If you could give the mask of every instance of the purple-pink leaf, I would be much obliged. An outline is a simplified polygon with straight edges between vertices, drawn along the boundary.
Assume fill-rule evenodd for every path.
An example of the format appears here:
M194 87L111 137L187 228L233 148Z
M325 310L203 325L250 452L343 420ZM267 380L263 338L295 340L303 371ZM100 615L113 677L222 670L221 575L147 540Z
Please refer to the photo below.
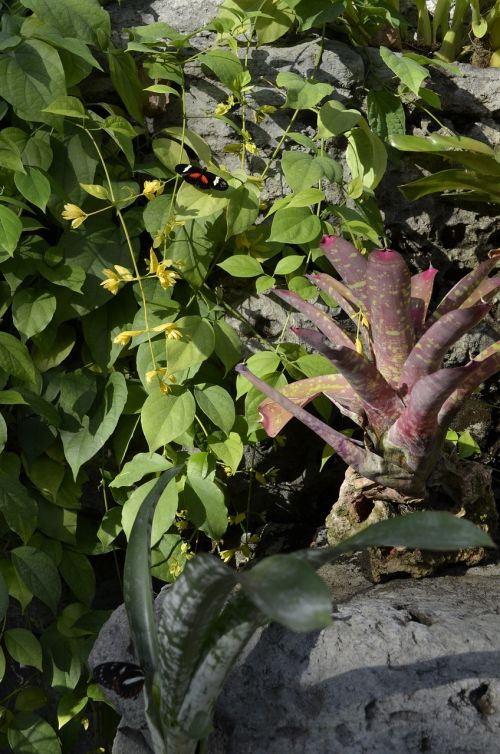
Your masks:
M419 379L436 371L440 368L443 357L449 348L465 333L485 317L490 309L489 304L479 304L478 306L455 310L444 315L428 329L415 345L408 357L401 372L399 389L402 395L408 394Z
M482 352L474 359L466 365L467 373L463 381L444 403L439 413L438 418L439 425L447 429L450 423L460 408L463 402L480 384L500 370L500 340L490 346Z
M363 423L364 412L360 400L341 374L329 374L300 380L279 389L280 394L290 399L293 403L302 407L321 394L325 395L343 410L348 409L350 415L357 414L357 423ZM293 415L273 399L267 397L258 408L262 418L262 424L267 434L271 437L275 437L292 417Z
M421 495L422 490L419 480L411 473L393 463L387 462L381 457L365 449L361 443L347 437L330 427L323 421L315 417L252 374L245 365L241 364L236 367L236 371L246 378L266 395L274 400L301 421L333 448L346 463L354 468L363 476L381 484L396 489Z
M273 292L280 298L307 316L329 340L334 345L343 345L349 348L355 349L354 344L339 326L324 312L316 306L305 301L296 293L287 290L273 289Z
M481 282L498 263L500 259L500 249L495 249L489 252L489 259L481 263L474 269L462 278L445 296L439 304L430 318L429 324L435 321L441 316L449 311L459 308L474 292L476 288Z
M341 237L333 236L325 236L321 239L320 246L321 250L344 281L361 303L365 311L367 307L366 288L366 270L367 260L355 246Z
M372 362L368 361L364 356L351 349L343 347L337 347L330 350L330 359L335 365L361 400L370 424L379 438L399 416L403 410L404 406L397 394L388 384Z
M454 368L442 369L432 374L422 378L416 383L410 395L407 407L388 432L384 441L384 445L388 451L390 446L400 449L404 456L405 464L416 473L421 466L426 464L426 457L429 453L434 441L438 436L438 414L445 401L465 378L468 373L468 366Z
M438 270L430 266L428 269L411 277L411 293L410 308L412 321L415 333L418 335L422 330L424 325L433 288L433 283Z
M378 370L393 388L397 388L401 370L414 344L414 334L410 311L410 274L404 259L398 252L388 249L374 251L369 255L367 265L367 293L369 300L369 317L371 329L373 349Z
M480 301L491 301L496 293L500 288L500 276L485 278L478 286L472 294L462 303L460 308L470 307L479 302Z
M346 314L353 319L355 318L358 313L362 308L360 300L353 295L349 288L342 283L331 276L324 273L316 273L305 276L319 288L325 292L331 298L336 301Z

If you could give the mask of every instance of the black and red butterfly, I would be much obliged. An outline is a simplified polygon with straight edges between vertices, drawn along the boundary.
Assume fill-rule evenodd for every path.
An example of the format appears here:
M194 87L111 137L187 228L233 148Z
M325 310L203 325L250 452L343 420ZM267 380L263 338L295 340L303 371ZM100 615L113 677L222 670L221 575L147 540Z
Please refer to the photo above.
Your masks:
M141 667L133 663L116 661L114 662L107 662L97 665L93 670L93 679L102 686L111 690L123 698L132 698L138 695L142 689L144 684L144 673Z
M229 188L228 183L222 178L210 172L205 168L188 164L180 164L175 167L175 171L188 183L202 190L211 190L224 191Z

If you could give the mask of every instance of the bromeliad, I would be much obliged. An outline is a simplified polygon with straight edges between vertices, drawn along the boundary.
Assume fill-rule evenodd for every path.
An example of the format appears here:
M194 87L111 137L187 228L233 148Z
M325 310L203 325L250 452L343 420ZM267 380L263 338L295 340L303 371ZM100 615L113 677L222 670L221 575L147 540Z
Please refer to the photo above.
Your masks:
M358 325L357 337L353 338L319 307L305 301L296 293L286 290L274 290L277 296L310 319L317 329L292 328L300 338L329 359L337 373L300 380L276 391L240 364L236 369L267 396L259 408L266 433L274 437L294 415L320 436L359 475L372 482L414 499L426 499L429 478L441 456L447 430L463 402L481 383L500 369L500 341L491 345L462 367L442 368L442 362L446 352L460 337L484 318L490 309L489 302L500 285L500 277L488 277L500 258L500 250L490 251L489 258L463 277L447 294L432 313L428 311L436 269L431 268L412 277L402 255L390 249L376 250L365 256L346 240L333 236L324 236L320 248L341 277L340 281L324 273L309 275L310 280L337 303ZM303 408L319 394L325 395L344 413L364 429L365 443L347 437Z

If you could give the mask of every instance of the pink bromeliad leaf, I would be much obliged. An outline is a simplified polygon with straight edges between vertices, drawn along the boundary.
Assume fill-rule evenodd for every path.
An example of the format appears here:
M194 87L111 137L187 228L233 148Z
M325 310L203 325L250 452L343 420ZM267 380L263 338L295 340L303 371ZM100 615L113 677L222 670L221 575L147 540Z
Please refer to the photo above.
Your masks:
M324 236L320 243L320 248L324 254L349 288L361 303L362 307L366 311L367 307L366 284L366 270L367 260L354 245L342 238L335 236Z
M399 388L404 396L411 391L414 385L420 378L438 370L446 352L460 337L485 317L491 307L487 304L478 304L480 305L448 312L435 322L418 341L410 353L402 369Z
M411 277L411 289L410 308L412 321L415 333L419 335L423 328L425 322L433 288L434 279L438 271L437 269L430 266L428 269Z
M497 264L500 260L500 249L496 249L489 252L489 259L481 263L474 269L462 278L445 296L439 304L434 312L428 320L429 326L441 316L449 311L459 308L474 292L477 287L482 281Z
M305 379L292 383L280 389L279 392L299 406L303 407L322 394L327 397L344 412L349 414L357 423L362 425L366 422L362 405L355 393L341 374L330 374ZM275 437L293 416L290 412L272 398L267 398L259 405L259 411L262 417L262 424L267 434L271 437Z
M414 333L410 309L410 290L411 286L409 270L403 258L398 252L391 250L376 250L369 255L367 263L367 295L369 302L369 315L372 337L372 343L377 369L394 389L398 386L401 370L414 344Z
M307 316L329 340L333 345L344 345L350 348L354 349L355 345L339 326L324 312L317 307L305 301L296 293L286 290L274 289L273 293L286 302Z
M236 371L246 378L267 396L273 399L307 426L333 448L343 460L357 470L361 475L381 484L412 494L421 495L423 491L422 482L416 475L364 448L362 443L347 437L308 412L252 374L245 365L241 364L236 367Z

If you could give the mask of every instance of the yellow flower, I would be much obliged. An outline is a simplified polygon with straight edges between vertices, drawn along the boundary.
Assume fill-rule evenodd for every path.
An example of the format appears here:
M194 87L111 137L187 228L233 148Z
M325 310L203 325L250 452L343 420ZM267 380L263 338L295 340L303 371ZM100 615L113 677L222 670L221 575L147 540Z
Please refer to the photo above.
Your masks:
M167 268L172 262L168 260L158 264L156 271L156 275L158 278L161 286L166 289L174 286L176 282L180 277L178 273L172 270L168 270Z
M155 252L153 248L150 248L150 255L148 265L149 269L148 270L148 274L156 274L156 271L158 267L159 262Z
M119 265L114 265L115 270L109 269L110 268L103 269L106 279L99 284L114 295L116 295L119 289L121 282L127 282L135 279L130 271L126 268Z
M234 556L239 550L239 548L230 548L232 549L223 550L219 551L219 555L225 564L226 563L230 562L231 560Z
M252 154L256 154L258 150L257 146L254 142L248 141L250 142L245 142L245 149L248 153Z
M230 111L235 104L235 100L233 95L230 95L228 98L226 103L220 103L216 106L215 111L215 115L223 115Z
M143 194L149 201L153 200L157 196L162 195L164 188L164 183L156 179L151 181L144 181Z
M169 565L169 569L170 575L174 578L176 578L182 574L183 568L180 564L176 559L172 559L171 563Z
M113 340L113 343L116 344L125 346L130 342L131 338L136 336L142 333L142 330L135 330L131 331L123 331L116 336Z
M152 328L153 332L164 332L167 339L178 340L182 339L182 334L180 330L176 328L175 323L164 323L164 324L156 326Z
M77 228L87 219L88 215L81 208L76 205L72 204L65 204L62 214L63 219L67 220L71 220L71 227L75 229Z
M160 380L159 385L159 389L162 394L166 395L170 393L170 386L166 383Z
M114 265L114 268L118 274L120 280L125 281L131 281L135 279L129 269L124 267L120 265Z
M107 290L109 290L114 296L118 292L120 285L120 279L114 271L110 269L104 269L103 271L106 276L106 279L100 283L101 286Z

